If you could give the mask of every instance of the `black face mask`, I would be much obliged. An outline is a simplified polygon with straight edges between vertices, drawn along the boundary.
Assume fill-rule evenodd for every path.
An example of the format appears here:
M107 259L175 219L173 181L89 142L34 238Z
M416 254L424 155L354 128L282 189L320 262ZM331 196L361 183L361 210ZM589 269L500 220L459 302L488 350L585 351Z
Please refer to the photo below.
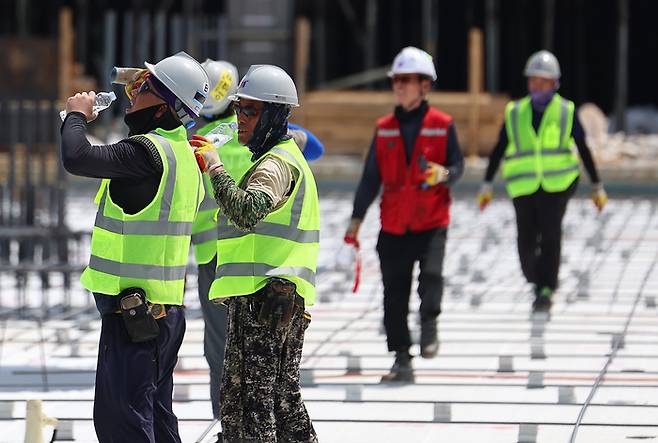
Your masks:
M156 114L161 105L155 105L131 113L125 114L124 119L125 124L128 126L129 130L128 136L131 136L141 134L146 134L158 128L160 128L171 131L182 124L168 111L158 118Z
M288 127L288 119L290 115L290 110L288 106L280 104L269 103L265 103L251 138L247 143L247 146L252 153L252 162L257 160L279 142L291 138L287 135Z

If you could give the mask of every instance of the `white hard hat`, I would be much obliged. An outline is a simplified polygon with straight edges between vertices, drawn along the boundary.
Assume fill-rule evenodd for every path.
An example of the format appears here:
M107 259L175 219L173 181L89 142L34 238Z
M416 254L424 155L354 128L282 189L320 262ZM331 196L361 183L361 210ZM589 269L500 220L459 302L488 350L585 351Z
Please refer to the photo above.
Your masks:
M391 69L388 73L388 77L392 77L399 74L418 74L430 77L434 81L436 81L437 76L432 56L427 52L415 47L409 46L402 49L396 56L393 62Z
M541 50L531 55L528 60L525 67L524 74L527 78L533 76L557 80L561 77L561 73L559 63L554 54L546 50Z
M229 96L233 95L237 90L238 80L238 72L236 67L231 63L224 61L215 61L207 58L202 65L208 75L210 83L210 91L207 99L202 109L202 113L209 115L219 114L225 111L230 103Z
M181 51L174 55L165 58L154 65L145 61L145 65L149 72L177 97L197 118L200 114L201 110L209 92L209 81L208 76L200 63L185 52Z
M241 98L251 99L265 102L283 104L298 108L299 104L296 87L292 79L282 68L272 65L252 65L240 82L236 93L229 98L235 102Z

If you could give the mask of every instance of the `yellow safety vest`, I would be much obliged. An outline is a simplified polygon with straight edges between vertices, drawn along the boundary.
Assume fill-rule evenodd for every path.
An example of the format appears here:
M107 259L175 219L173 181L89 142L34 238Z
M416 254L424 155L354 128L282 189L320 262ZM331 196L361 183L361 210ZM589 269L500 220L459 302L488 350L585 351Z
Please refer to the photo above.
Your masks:
M185 128L181 126L168 132L160 128L146 135L135 136L143 143L150 143L156 148L162 160L163 172L156 195L146 207L136 214L127 214L113 201L109 191L111 180L103 179L96 200L99 205L92 235L90 262L81 277L81 284L90 291L107 295L115 295L130 287L141 287L146 293L147 299L153 303L182 305L185 277L193 221L196 215L198 207L204 196L201 175L192 151L188 143Z
M571 134L574 116L574 104L556 93L545 110L537 134L532 126L532 107L530 97L508 103L505 113L505 123L508 141L503 166L503 175L508 193L512 198L532 194L541 188L548 192L558 192L566 190L579 175L579 166L578 159L573 150L575 143Z
M283 206L270 213L250 231L241 231L229 222L225 215L220 213L218 217L217 266L215 279L210 289L210 299L253 294L262 288L270 277L277 277L289 280L296 284L298 293L305 299L305 304L309 306L314 304L316 295L315 278L319 245L319 231L320 225L319 202L315 180L309 167L301 152L293 140L289 139L278 144L267 153L250 171L254 170L258 164L270 156L274 156L286 162L294 172L293 176L297 177L293 191ZM245 176L240 186L245 189L249 171Z

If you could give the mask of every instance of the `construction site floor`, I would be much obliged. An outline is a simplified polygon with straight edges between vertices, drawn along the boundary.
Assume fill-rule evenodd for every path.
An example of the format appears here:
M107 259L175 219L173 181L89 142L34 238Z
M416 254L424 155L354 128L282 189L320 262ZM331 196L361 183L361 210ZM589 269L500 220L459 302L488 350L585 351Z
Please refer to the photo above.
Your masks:
M531 313L532 289L521 277L516 250L514 213L510 201L501 197L483 214L476 209L471 195L455 197L444 269L446 282L440 323L441 353L434 359L413 358L416 382L408 385L381 385L378 380L393 364L382 333L382 291L378 260L374 249L379 228L377 206L373 205L362 228L363 273L359 292L353 295L350 271L336 269L336 258L351 210L351 193L330 190L321 194L322 225L318 280L319 303L310 309L314 318L306 336L302 370L303 395L321 443L449 442L530 443L658 441L658 268L658 199L639 197L612 198L602 214L597 214L589 199L572 199L565 218L560 283L550 315ZM45 413L72 425L72 442L96 442L91 416L99 320L90 298L77 283L67 296L55 274L49 293L40 290L38 276L30 276L26 293L18 295L12 275L0 275L0 443L23 442L26 399L43 399ZM211 422L207 367L203 355L203 324L193 275L187 287L187 330L175 376L175 404L183 442L196 442ZM89 229L94 218L91 193L70 198L69 221L73 228ZM413 288L410 320L416 341L418 296ZM23 294L29 306L19 306ZM52 430L45 428L46 442Z

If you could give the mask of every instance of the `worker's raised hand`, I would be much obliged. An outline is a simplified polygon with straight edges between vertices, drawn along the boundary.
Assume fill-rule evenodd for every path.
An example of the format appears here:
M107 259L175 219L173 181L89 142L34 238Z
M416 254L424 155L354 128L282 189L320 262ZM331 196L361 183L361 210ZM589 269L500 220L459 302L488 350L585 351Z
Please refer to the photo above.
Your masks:
M93 106L96 95L94 91L78 93L73 96L68 98L66 104L66 113L68 114L72 112L79 112L85 115L87 122L91 122L97 118L98 113L93 112Z
M484 211L489 204L493 198L493 192L492 187L490 183L483 183L477 196L478 205L481 211Z
M437 163L431 162L427 162L427 167L424 172L425 174L425 183L430 186L434 186L440 183L447 181L449 176L449 171L443 166Z
M194 154L201 171L207 173L212 176L223 170L223 164L215 147L209 140L204 137L197 135L193 135L192 139L188 141L194 150Z
M602 183L595 183L592 187L592 193L591 197L594 204L599 212L601 212L607 203L608 199L607 194L604 189Z

